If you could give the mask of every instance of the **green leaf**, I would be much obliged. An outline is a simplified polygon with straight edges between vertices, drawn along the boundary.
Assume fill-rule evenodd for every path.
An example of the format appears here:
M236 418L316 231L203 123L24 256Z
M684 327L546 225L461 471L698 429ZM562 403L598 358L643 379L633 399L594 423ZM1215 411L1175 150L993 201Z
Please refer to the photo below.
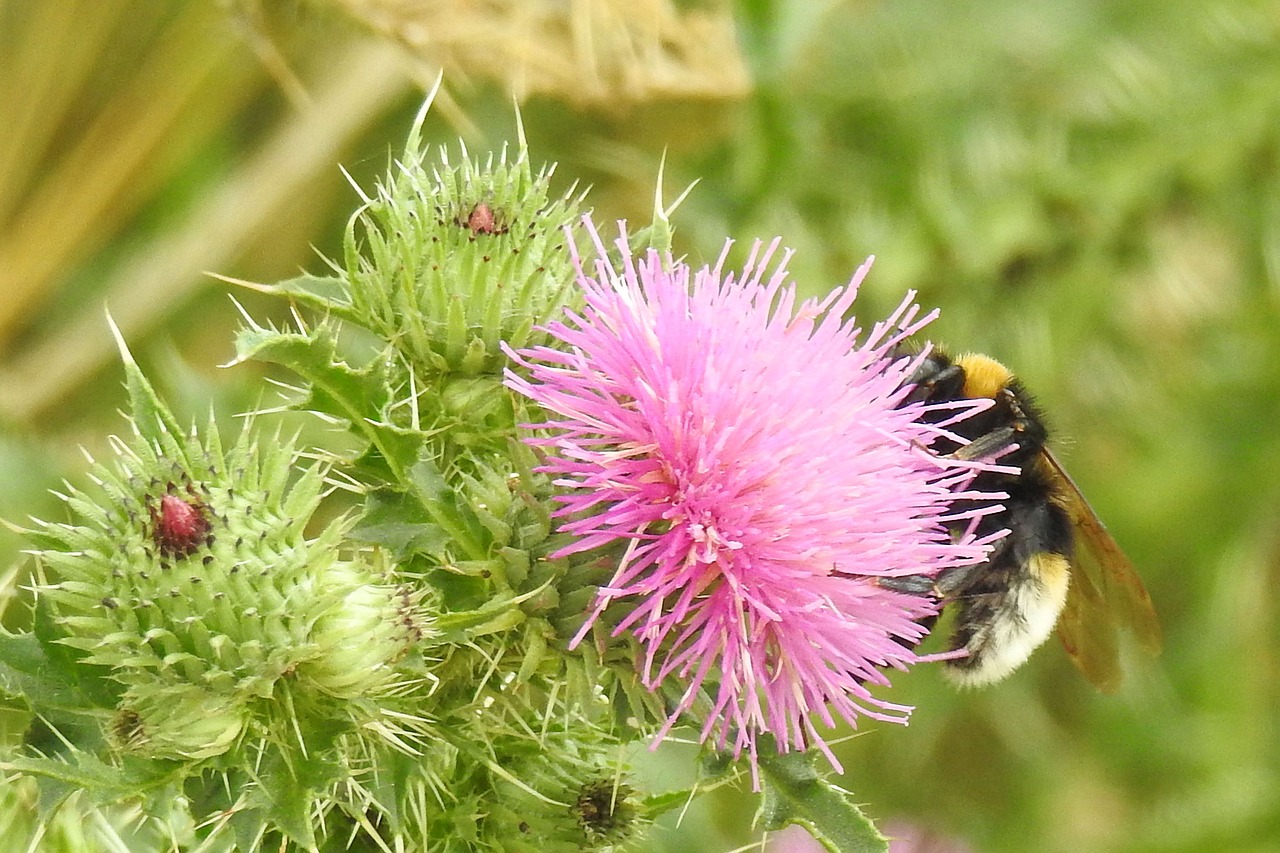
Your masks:
M62 670L52 665L38 639L31 633L11 634L0 630L0 690L10 695L25 697L33 707L60 706L83 706L83 696Z
M814 766L814 756L807 753L777 753L773 740L767 737L760 742L758 763L765 782L760 810L761 826L770 831L779 830L790 824L800 825L807 830L832 853L887 853L888 841L854 802L850 793L836 786L818 773Z
M33 634L39 642L51 669L56 669L67 682L74 685L90 704L104 708L115 708L124 690L124 686L108 676L108 670L102 666L83 664L85 653L67 646L62 640L68 635L56 624L52 610L46 599L41 598L34 609Z
M419 502L430 520L444 530L461 550L459 557L471 560L482 560L489 557L489 547L492 541L490 534L472 508L460 498L456 489L450 485L433 459L424 452L407 473L410 492Z
M422 768L417 759L395 750L388 750L381 755L369 778L368 788L392 831L401 831L407 814L412 814L412 806L408 802L411 790L410 779L419 774Z
M648 796L641 801L641 812L647 820L655 820L662 815L672 811L684 808L689 802L701 792L698 788L690 788L676 790Z
M264 779L264 789L270 804L267 811L270 819L274 825L304 848L313 849L316 845L314 827L311 820L313 794L311 790L290 774L275 774Z
M468 642L478 636L512 629L526 620L526 614L517 606L524 597L516 598L505 595L499 595L480 607L473 610L453 612L438 616L433 626L436 632L436 641L460 644Z
M73 790L84 790L98 803L109 804L136 800L159 788L172 783L171 773L178 765L163 761L140 762L124 767L108 764L88 753L76 752L72 761L44 758L16 757L0 762L0 769L7 773L20 773L34 777L39 781L41 806L54 807Z
M421 431L396 426L387 415L394 402L393 391L382 359L376 358L364 367L354 368L338 357L336 337L329 327L320 325L307 334L283 332L258 326L242 329L236 335L237 360L258 360L282 365L294 371L308 383L308 397L295 403L295 408L310 410L346 421L354 432L369 442L370 452L364 458L371 468L397 483L403 482L406 471L418 457L423 438Z
M397 562L402 562L414 554L428 554L442 560L450 542L449 537L441 526L425 520L423 511L416 498L388 489L371 492L365 503L365 510L349 534L350 539L376 545L386 549Z
M358 317L352 310L348 284L344 277L336 276L319 276L304 274L298 277L271 284L236 282L243 286L266 294L285 298L323 313L358 323Z
M119 693L123 688L106 679L100 667L77 666L71 659L76 653L57 643L43 641L34 633L14 635L0 630L0 689L9 694L24 697L34 711L46 714L55 710L83 715L114 706Z
M344 775L339 763L316 756L302 759L295 756L288 762L279 753L272 751L260 762L258 770L258 789L254 797L265 805L267 817L275 827L306 849L316 849L315 827L312 820L313 806L316 791L325 789Z
M265 849L262 842L268 833L274 828L269 822L268 818L263 809L259 808L248 808L241 806L231 811L229 820L236 842L236 849L240 850L253 851Z

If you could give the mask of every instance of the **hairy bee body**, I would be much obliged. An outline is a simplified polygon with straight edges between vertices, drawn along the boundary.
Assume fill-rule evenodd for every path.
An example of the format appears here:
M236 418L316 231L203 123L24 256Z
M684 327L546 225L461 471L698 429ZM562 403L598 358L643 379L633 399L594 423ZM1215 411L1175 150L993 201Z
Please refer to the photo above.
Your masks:
M1074 661L1097 686L1109 690L1119 684L1111 598L1120 603L1118 619L1137 634L1149 651L1159 651L1159 631L1149 597L1125 557L1046 447L1049 436L1044 419L1024 385L1005 367L987 356L972 353L952 358L936 350L924 358L909 381L913 388L903 402L937 404L966 399L992 399L991 407L947 427L959 440L940 439L934 449L941 454L967 459L992 459L1012 471L982 471L974 478L974 491L1006 494L1000 511L982 516L976 531L981 535L1007 531L983 563L950 570L936 576L890 579L884 585L901 591L934 596L954 610L956 618L949 648L967 653L948 662L948 673L959 685L980 686L1000 680L1024 663L1057 626ZM1081 576L1076 553L1077 529L1103 568L1096 577ZM939 422L952 414L937 406L924 417ZM1103 641L1094 643L1088 636L1096 627ZM1065 607L1071 615L1059 625Z

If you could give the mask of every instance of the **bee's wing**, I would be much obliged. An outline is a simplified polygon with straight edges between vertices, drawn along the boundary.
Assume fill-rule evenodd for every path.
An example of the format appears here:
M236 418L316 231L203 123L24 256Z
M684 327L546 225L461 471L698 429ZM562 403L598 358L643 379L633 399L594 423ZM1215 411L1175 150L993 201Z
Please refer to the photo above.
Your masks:
M1076 666L1100 689L1110 692L1118 688L1121 677L1116 629L1118 625L1132 632L1142 648L1149 654L1158 654L1161 648L1161 632L1151 599L1131 563L1081 494L1079 489L1052 454L1045 450L1042 458L1060 481L1058 499L1069 514L1082 548L1074 555L1072 578L1065 607L1058 624L1059 636Z
M1098 572L1082 569L1081 560L1077 559L1072 562L1072 572L1065 605L1057 623L1057 632L1064 647L1075 666L1093 685L1103 692L1112 693L1118 689L1122 679L1117 632L1113 614L1109 612L1107 603L1096 582Z

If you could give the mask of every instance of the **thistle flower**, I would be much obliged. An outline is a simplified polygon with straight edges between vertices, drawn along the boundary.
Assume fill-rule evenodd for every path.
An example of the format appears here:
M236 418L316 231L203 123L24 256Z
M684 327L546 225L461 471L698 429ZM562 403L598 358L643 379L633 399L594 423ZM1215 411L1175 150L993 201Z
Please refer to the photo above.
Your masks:
M777 244L756 245L740 277L723 272L728 246L714 267L694 271L652 251L637 259L620 237L621 267L608 264L602 239L588 223L598 256L594 277L574 258L587 307L547 326L561 348L532 347L513 354L523 373L507 372L507 384L552 413L529 442L547 449L546 467L561 488L560 529L577 537L559 555L625 545L619 567L574 641L579 643L609 604L624 600L629 608L613 633L633 632L645 649L640 678L651 691L674 682L680 696L658 739L707 693L701 738L755 758L757 736L772 732L781 751L818 746L838 768L817 727L861 716L904 723L911 708L875 697L870 688L889 684L883 668L903 669L924 658L913 649L925 632L918 621L936 612L933 602L881 588L878 577L927 574L980 561L991 543L948 531L965 525L953 510L956 497L968 497L974 465L938 457L928 449L946 427L923 422L924 407L903 400L916 359L897 357L896 345L930 321L907 296L895 312L865 335L844 317L871 262L864 263L848 286L819 301L800 302L785 281L788 252L769 275Z

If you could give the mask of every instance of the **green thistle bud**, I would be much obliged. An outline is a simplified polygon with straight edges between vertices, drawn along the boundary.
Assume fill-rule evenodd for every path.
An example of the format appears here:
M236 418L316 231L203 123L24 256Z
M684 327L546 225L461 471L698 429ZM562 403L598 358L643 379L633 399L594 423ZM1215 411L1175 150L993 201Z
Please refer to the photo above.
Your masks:
M575 292L565 226L577 226L580 195L552 196L550 188L552 169L532 170L522 132L516 153L474 163L463 148L460 164L451 163L446 149L440 148L437 161L429 165L419 139L427 107L423 106L402 159L350 223L345 242L346 283L350 300L348 314L400 349L414 365L426 370L474 375L499 372L507 360L498 347L503 340L517 349L543 342L534 329L558 314Z
M627 784L616 765L617 743L613 733L570 711L571 725L560 732L547 732L534 739L511 733L490 735L491 750L506 772L496 780L482 833L500 841L502 850L523 853L537 851L572 851L612 848L640 836L649 822L634 788Z
M339 605L320 617L312 627L311 638L320 654L299 666L298 675L307 678L325 693L342 698L351 698L376 692L387 685L395 676L392 666L413 644L423 637L426 629L416 597L408 588L370 584L367 572L354 564L339 564L328 576L327 583L347 590Z
M41 523L31 536L42 547L33 553L55 576L40 589L64 635L60 641L85 653L82 663L110 667L112 677L127 687L112 731L117 743L151 754L205 759L230 747L253 714L275 715L281 689L300 690L346 698L378 692L396 678L392 668L426 629L415 598L387 580L387 572L345 549L346 519L331 522L313 539L305 533L327 487L323 465L314 464L295 474L300 457L292 442L278 436L259 438L251 423L225 453L213 423L203 436L181 433L122 345L133 404L133 439L113 439L114 465L94 463L89 474L97 487L86 492L70 486L64 496L71 518L66 524Z
M492 376L451 378L442 385L440 392L441 413L451 432L451 440L460 444L466 444L471 433L484 438L495 434L505 437L515 433L515 413L511 398L503 386L500 378Z
M537 798L512 786L499 786L498 802L492 809L486 829L502 841L502 849L516 853L533 853L537 851L574 851L616 848L641 835L647 825L636 791L629 785L613 778L597 776L583 781L566 780L545 790L556 795L557 803ZM522 767L522 783L539 791L536 769L530 779L530 767ZM576 772L590 771L592 765L578 765Z
M591 846L615 845L626 841L634 832L640 811L631 786L611 779L596 779L588 782L579 789L571 810L583 832L586 840Z
M197 760L218 756L229 750L245 728L249 714L245 704L195 687L174 686L160 689L135 688L126 694L112 724L112 733L117 746L150 757Z

